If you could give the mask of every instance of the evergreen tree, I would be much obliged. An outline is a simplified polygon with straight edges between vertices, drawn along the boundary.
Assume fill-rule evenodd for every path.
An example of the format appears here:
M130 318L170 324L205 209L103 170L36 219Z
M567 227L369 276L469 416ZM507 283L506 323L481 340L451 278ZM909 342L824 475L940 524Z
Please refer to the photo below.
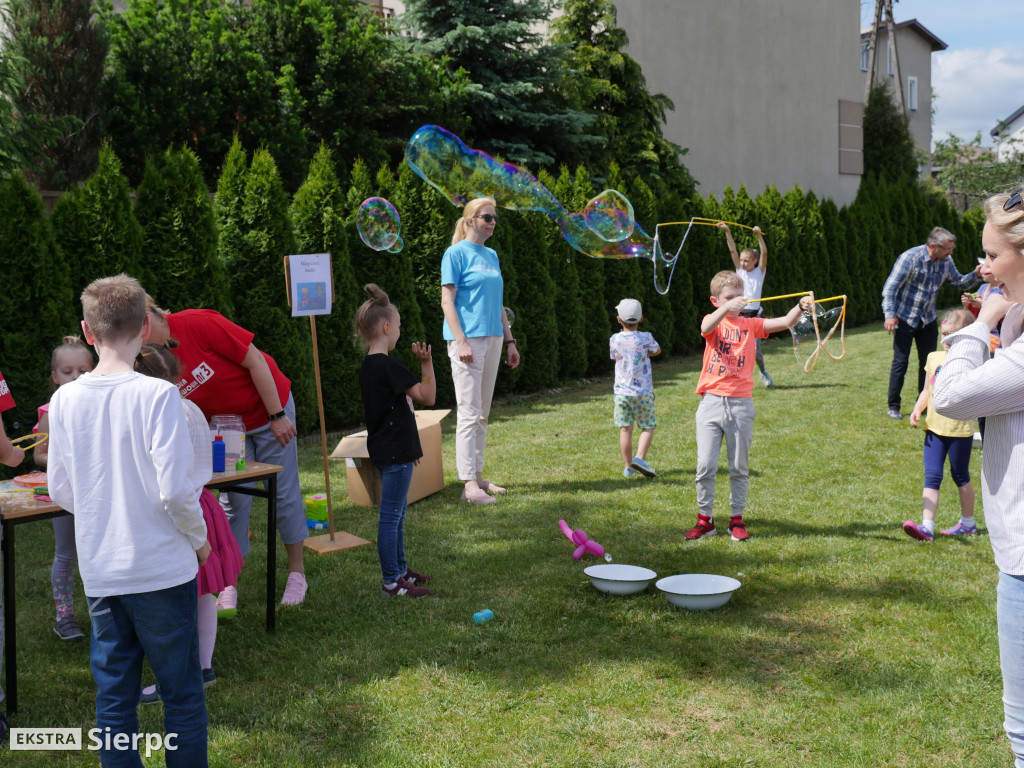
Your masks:
M555 305L557 309L558 333L557 381L580 379L586 372L586 321L581 301L579 276L577 269L577 257L587 259L567 243L557 226L549 222L542 230L544 240L548 246L549 260L548 271L553 283ZM545 171L538 173L538 179L543 185L557 194L566 192L564 186L559 188L557 180ZM514 328L513 335L519 331Z
M298 253L330 253L332 261L334 295L331 315L316 317L318 347L326 427L336 429L360 423L363 414L360 398L350 395L358 391L358 375L363 355L353 339L353 316L362 299L362 292L356 283L348 253L347 236L344 226L344 197L336 174L331 152L323 144L310 165L307 177L294 196L290 212L295 232Z
M247 171L240 167L245 161L244 151L237 144L229 154L217 195L216 208L223 235L219 247L236 296L234 322L253 333L255 346L273 358L291 382L299 428L310 432L318 421L309 327L304 318L291 318L287 302L283 269L283 257L297 252L288 212L288 199L274 161L265 150L257 150Z
M614 305L607 305L605 294L605 260L583 256L577 260L581 299L585 322L587 374L607 374L609 357L608 338L616 328ZM579 165L573 178L564 167L556 187L556 198L564 201L567 208L574 211L581 211L594 194L587 169Z
M276 114L274 76L252 42L252 11L246 4L224 0L169 2L161 0L133 0L118 11L108 5L101 12L110 36L107 115L109 136L123 158L130 178L137 183L141 178L146 157L169 146L188 146L196 153L209 186L217 183L217 165L240 135L251 149L262 142L273 143Z
M607 307L614 308L623 297L635 298L643 303L645 292L638 258L627 259L607 259L604 264L605 286L604 300ZM625 195L625 185L617 164L613 161L608 171L605 183L609 189L614 189ZM613 331L618 328L617 323L612 326ZM612 319L614 324L615 315L613 314Z
M592 168L607 168L612 161L620 163L622 175L627 178L643 178L648 185L664 186L683 195L691 195L695 189L694 181L679 159L687 151L665 139L662 131L666 112L675 108L672 102L665 94L649 94L641 67L625 50L628 44L626 32L617 26L615 6L610 0L566 0L562 7L562 14L552 21L552 42L568 47L562 70L572 73L560 79L559 84L571 107L596 116L590 131L601 135L604 141L586 153L585 162Z
M874 174L892 182L902 178L913 179L917 177L917 165L914 141L910 133L907 117L901 113L894 102L888 82L883 81L873 87L869 93L863 116L864 164L864 175Z
M558 92L558 83L564 76L563 47L545 42L541 30L551 17L552 0L493 0L485 4L475 0L408 0L406 18L417 35L417 46L429 55L443 59L449 76L455 80L463 70L467 81L464 87L469 124L462 138L469 145L521 165L550 165L557 161L579 162L589 148L601 140L589 130L594 117L566 105Z
M399 167L398 179L391 201L400 214L405 245L400 255L409 260L412 270L416 296L426 339L433 347L435 373L437 380L437 407L447 406L455 402L450 366L447 357L447 346L442 337L443 314L441 308L440 264L445 250L449 247L456 220L461 212L439 192L428 186L403 162ZM369 251L360 243L361 249Z
M128 182L122 173L120 161L109 146L103 146L100 152L98 169L84 186L74 188L58 200L51 218L55 235L71 270L72 294L77 297L91 280L124 272L136 277L145 287L150 283L148 271L142 267L143 230L134 215Z
M504 367L507 374L516 373L508 378L518 391L534 392L555 384L558 378L559 340L559 324L555 301L555 287L549 272L549 255L543 229L551 225L549 217L541 213L529 211L502 211L499 228L488 244L498 252L505 282L505 304L513 310L516 316L511 330L524 364L514 370Z
M226 272L217 251L217 230L214 208L196 156L189 149L169 150L148 159L143 180L137 191L135 214L144 231L144 259L153 281L150 291L164 307L175 310L190 308L212 308L230 316L234 310Z
M5 56L12 53L19 60L25 86L16 97L15 103L22 116L52 129L44 143L43 153L31 167L31 179L42 189L61 189L84 180L95 170L102 131L102 98L101 89L107 45L106 35L94 21L93 0L9 0L10 19L4 33Z
M5 256L0 265L0 329L0 357L3 372L17 403L16 409L5 414L8 436L27 434L36 420L36 408L47 401L50 393L49 368L51 350L69 333L79 333L80 304L72 291L68 266L56 242L39 195L19 173L0 181L0 236L5 248ZM13 422L21 423L16 432L12 430Z
M656 290L654 279L654 269L665 271L663 267L647 259L637 259L640 294L636 297L643 302L644 324L641 329L652 333L662 349L662 354L665 358L673 352L675 332L675 313L671 302L674 297L689 299L689 288L676 284L669 294L663 295ZM654 235L654 222L658 222L658 201L651 190L641 177L628 186L628 197L634 208L635 219L650 235ZM673 278L678 277L680 282L685 284L688 276L687 255L683 253ZM692 303L685 307L680 305L679 310L685 313L692 309ZM670 258L675 254L674 250L666 256Z
M356 248L369 255L362 263L364 279L360 285L370 282L375 283L387 293L391 302L400 309L402 320L402 338L393 353L398 356L415 371L419 365L411 351L411 342L416 341L426 341L427 335L420 312L411 258L405 244L400 252L373 251L359 239L358 234L350 235L350 242L357 243ZM387 166L381 166L374 182L375 188L371 195L391 200L398 188L397 180ZM351 216L346 225L351 233L356 233L356 207L351 209ZM350 188L348 200L353 200L354 191Z
M360 238L356 225L356 217L362 203L369 198L376 196L374 182L368 168L361 158L357 158L353 165L348 189L346 193L344 210L349 247L350 258L357 284L361 288L368 283L376 282L379 271L376 264L382 257L380 253L367 246ZM382 285L385 291L388 289Z
M50 140L58 140L60 132L52 126L45 125L37 116L22 114L15 104L26 89L24 73L25 61L23 57L6 50L0 58L0 178L5 178L14 173L33 166L36 162L45 160L45 148ZM0 27L9 29L11 25L7 4L0 4Z

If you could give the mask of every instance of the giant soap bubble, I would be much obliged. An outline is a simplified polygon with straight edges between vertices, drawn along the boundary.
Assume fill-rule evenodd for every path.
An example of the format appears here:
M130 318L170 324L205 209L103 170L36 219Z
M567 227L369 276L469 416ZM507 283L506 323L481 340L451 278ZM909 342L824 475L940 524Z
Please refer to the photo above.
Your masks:
M499 207L516 210L532 210L546 213L559 227L565 240L576 250L594 258L646 258L654 261L655 287L662 293L667 292L672 273L662 271L674 268L678 255L666 258L657 239L650 236L633 220L632 207L621 193L609 189L596 198L610 205L595 204L590 216L592 226L588 224L588 209L575 213L568 212L547 188L526 170L512 164L500 162L480 151L468 148L459 137L438 126L428 125L420 128L410 140L405 152L406 160L412 170L456 205L461 206L478 197L493 197Z
M606 189L588 202L583 211L583 216L587 227L601 239L610 242L618 242L632 234L635 224L633 207L626 197L615 189Z

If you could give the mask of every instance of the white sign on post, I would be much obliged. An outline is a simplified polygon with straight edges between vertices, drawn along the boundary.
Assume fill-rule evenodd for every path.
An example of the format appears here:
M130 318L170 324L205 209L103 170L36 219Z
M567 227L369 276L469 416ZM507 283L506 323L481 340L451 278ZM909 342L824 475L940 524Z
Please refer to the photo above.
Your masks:
M293 317L330 314L333 300L333 285L330 253L290 255L288 261L291 313Z

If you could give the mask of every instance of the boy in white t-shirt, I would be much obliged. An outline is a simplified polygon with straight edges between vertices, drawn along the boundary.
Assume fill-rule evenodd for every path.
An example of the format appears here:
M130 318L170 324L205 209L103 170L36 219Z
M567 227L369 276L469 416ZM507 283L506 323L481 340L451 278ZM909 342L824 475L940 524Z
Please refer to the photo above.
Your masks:
M749 247L739 253L729 227L725 222L719 222L717 226L724 230L735 270L742 280L745 299L760 299L767 268L768 251L760 228L756 226L752 229L758 240L759 252ZM761 380L765 387L773 387L772 377L767 372L761 347L761 339L758 338L755 351L755 359L760 372ZM762 313L760 301L753 301L740 313L740 317L759 317Z
M151 322L145 292L135 279L123 274L93 281L82 293L84 339L95 347L100 361L92 371L61 387L51 398L47 475L49 494L57 504L74 515L77 553L91 621L90 662L96 685L96 724L109 738L99 752L104 766L115 758L134 763L117 744L138 745L138 716L143 658L149 662L163 692L165 733L175 737L175 748L165 751L167 768L202 768L207 765L207 718L197 634L197 570L210 554L206 527L192 476L194 456L181 397L173 383L134 372L133 366Z
M617 320L624 330L612 335L609 342L611 359L615 360L614 405L614 418L616 426L620 427L620 446L625 466L622 474L628 478L639 472L648 477L654 477L656 473L645 461L656 427L654 394L650 357L660 355L660 347L649 332L637 332L638 323L642 320L642 308L640 302L631 298L625 298L616 306ZM634 421L641 429L636 455L632 454L632 438Z

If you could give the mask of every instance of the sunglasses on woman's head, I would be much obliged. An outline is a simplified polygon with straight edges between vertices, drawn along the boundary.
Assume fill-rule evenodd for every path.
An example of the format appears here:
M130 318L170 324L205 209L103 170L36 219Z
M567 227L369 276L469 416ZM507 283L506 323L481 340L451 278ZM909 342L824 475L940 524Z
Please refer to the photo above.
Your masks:
M1009 198L1004 204L1004 211L1010 211L1017 207L1021 207L1024 203L1022 200L1022 192L1024 188L1018 188Z
M482 219L487 223L496 223L499 217L495 214L481 214L474 217Z

